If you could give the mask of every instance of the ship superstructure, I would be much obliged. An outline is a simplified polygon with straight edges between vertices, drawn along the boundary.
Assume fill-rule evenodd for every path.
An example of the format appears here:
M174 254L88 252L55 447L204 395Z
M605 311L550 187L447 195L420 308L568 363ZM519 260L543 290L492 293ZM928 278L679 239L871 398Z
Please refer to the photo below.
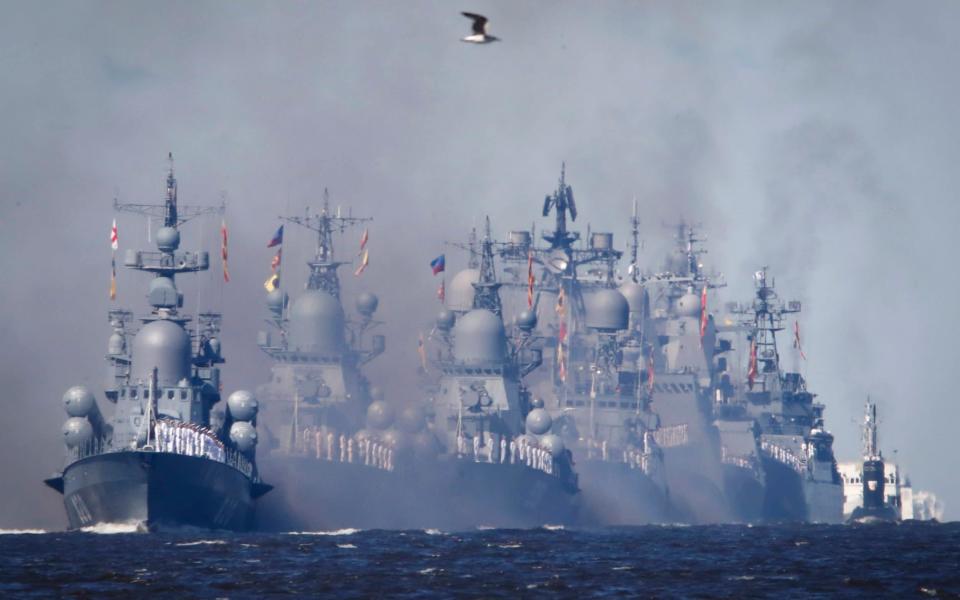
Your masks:
M113 330L108 343L109 376L104 391L106 400L115 406L109 419L102 414L93 393L83 385L70 388L62 398L69 417L62 429L68 452L63 472L45 483L63 494L71 529L106 523L134 524L143 528L182 526L243 530L254 524L254 499L271 489L260 480L255 459L258 403L251 393L239 390L230 395L223 413L211 413L221 398L220 364L224 362L219 341L220 314L201 311L193 328L190 317L182 313L183 296L176 286L176 276L204 271L210 266L207 252L180 251L180 227L193 217L224 210L220 207L210 208L179 206L171 156L163 204L115 204L116 210L159 218L163 224L154 234L157 251L127 249L124 266L152 275L147 295L151 310L135 328L133 312L123 309L110 310L109 321Z
M532 415L532 425L558 436L572 450L577 466L584 498L584 521L603 524L659 522L668 519L666 474L663 465L663 453L655 440L659 433L656 415L652 413L644 379L646 361L640 315L641 306L631 306L630 299L617 287L616 266L623 253L614 248L612 232L589 232L586 247L579 245L580 233L568 229L567 217L575 221L578 215L572 188L566 181L564 167L556 190L543 201L543 217L554 213L554 229L542 234L544 246L534 243L534 231L513 231L498 252L508 266L503 270L514 275L511 288L527 290L528 307L533 298L551 297L554 319L542 327L550 367L549 380L541 380L539 388L546 406ZM517 276L526 270L524 279Z
M767 481L763 517L768 520L790 520L829 523L841 522L843 498L841 481L833 451L833 435L825 429L823 415L824 407L808 389L804 377L798 372L784 372L781 368L781 358L777 343L777 333L784 331L784 316L800 312L801 306L797 301L782 303L775 291L773 281L764 267L754 275L756 293L751 305L735 307L734 312L742 316L742 324L748 332L749 355L746 380L731 401L753 418L760 431L762 459Z

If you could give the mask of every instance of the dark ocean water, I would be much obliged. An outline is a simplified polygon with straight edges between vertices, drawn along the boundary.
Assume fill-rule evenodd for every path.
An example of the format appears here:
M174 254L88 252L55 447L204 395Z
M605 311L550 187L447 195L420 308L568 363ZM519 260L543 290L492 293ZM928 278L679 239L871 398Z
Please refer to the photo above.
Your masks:
M960 524L911 523L899 525L843 526L761 526L647 527L575 530L548 527L531 530L481 530L464 532L351 530L294 534L128 533L49 533L0 535L0 597L136 597L144 594L220 598L280 596L383 597L397 598L462 596L492 598L556 596L683 597L889 597L893 598L960 597Z

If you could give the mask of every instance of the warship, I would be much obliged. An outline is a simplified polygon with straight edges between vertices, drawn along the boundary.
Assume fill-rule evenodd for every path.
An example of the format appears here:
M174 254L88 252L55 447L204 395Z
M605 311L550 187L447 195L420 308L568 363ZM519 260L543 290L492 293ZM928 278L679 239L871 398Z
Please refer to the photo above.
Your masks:
M568 230L567 217L575 221L578 215L572 187L566 181L564 164L556 190L544 200L542 217L554 214L554 230L543 233L544 246L533 243L534 231L511 231L509 241L499 249L508 273L514 274L513 287L527 288L528 305L532 306L532 298L546 294L555 299L555 319L545 339L552 369L540 383L545 406L530 412L527 428L536 434L557 436L573 453L583 494L581 522L589 524L631 524L661 522L671 518L668 501L669 493L662 444L671 442L671 432L659 427L658 416L651 411L650 388L646 381L646 347L642 330L644 306L643 290L632 280L617 288L614 267L623 254L614 248L612 232L588 232L588 247L581 246L579 232ZM519 277L523 263L527 264L525 283ZM634 264L638 241L635 234L633 250ZM634 213L634 232L639 221Z
M851 511L849 522L893 522L901 520L902 504L902 497L899 491L899 477L895 469L887 470L886 462L879 448L878 437L877 406L868 399L866 405L864 422L862 428L863 453L858 476L859 490L859 505ZM888 500L887 489L888 483L893 493Z
M470 267L454 276L446 308L439 314L427 348L423 348L423 373L431 431L440 442L439 452L417 462L411 477L422 491L448 490L442 498L432 494L422 497L420 504L442 519L445 526L479 526L520 527L574 523L579 507L578 479L570 452L560 437L550 432L550 419L540 399L532 396L523 379L542 364L541 340L533 333L537 325L536 309L532 306L518 313L510 325L505 321L495 265L495 247L487 218L484 237L471 253ZM434 357L429 361L438 374L435 378L428 373L427 352Z
M176 287L175 276L203 271L210 266L207 252L180 251L180 227L193 217L224 209L179 206L171 154L164 204L115 204L115 209L162 219L163 225L154 233L157 251L127 249L124 262L126 267L153 275L146 295L152 311L139 319L141 326L134 332L132 311L117 308L108 313L113 332L108 343L109 372L103 395L114 407L112 417L104 417L92 391L82 385L69 388L62 399L69 417L62 428L67 454L62 472L44 482L63 495L70 529L106 524L130 524L146 530L183 526L246 531L254 524L254 501L272 488L260 480L255 460L257 403L251 393L239 390L228 396L226 412L210 412L221 399L220 365L224 362L219 341L220 313L200 312L195 328L190 327L191 318L182 314L183 295ZM110 239L115 252L118 246L116 221Z
M701 261L707 250L701 246L705 240L693 225L682 221L675 226L674 246L661 270L643 277L644 287L651 299L647 330L653 350L653 393L660 393L654 406L667 425L696 431L698 442L677 451L678 464L695 465L679 477L691 490L686 502L695 519L755 522L761 520L766 481L760 456L759 432L752 417L729 401L734 391L729 371L728 356L732 349L732 342L722 336L723 327L718 325L709 309L709 294L725 285L720 276L706 272ZM692 471L698 463L702 471L700 480Z
M266 299L271 329L259 332L258 346L271 360L271 379L256 389L264 404L262 418L268 450L261 458L262 468L281 484L261 509L264 528L294 530L352 527L396 527L399 503L385 502L397 487L395 468L399 432L392 425L394 411L378 388L371 385L361 369L385 351L385 337L374 332L381 323L374 318L380 302L376 295L365 291L355 296L356 317L348 318L341 301L341 281L337 270L347 262L336 259L334 237L373 219L343 214L341 210L332 211L326 191L320 212L299 217L281 217L282 227L269 245L277 248ZM281 281L284 226L296 226L315 234L315 253L307 262L309 274L303 290L290 302ZM417 411L406 411L404 423L416 428ZM361 238L361 256L366 252L367 230ZM361 274L367 262L364 258L357 272ZM426 424L421 415L418 425Z
M783 372L775 334L784 330L784 316L800 312L801 304L797 301L781 302L765 267L754 274L756 293L751 305L731 305L731 312L740 316L749 346L749 358L745 384L733 393L724 396L724 402L752 418L759 433L762 467L766 479L762 518L768 521L800 521L820 523L842 523L843 489L833 450L833 435L825 429L823 413L826 406L815 400L816 395L808 390L805 379L799 372ZM796 338L799 342L799 330L795 328Z

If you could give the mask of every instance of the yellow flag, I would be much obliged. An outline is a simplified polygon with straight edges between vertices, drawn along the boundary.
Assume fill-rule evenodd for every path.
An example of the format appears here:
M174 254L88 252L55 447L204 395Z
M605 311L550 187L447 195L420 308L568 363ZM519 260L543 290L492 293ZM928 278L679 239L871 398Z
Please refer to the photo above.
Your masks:
M264 286L269 293L279 288L279 274L273 274L265 281Z
M369 264L369 254L368 250L364 250L363 257L361 262L359 266L354 273L355 276L360 276L365 270Z

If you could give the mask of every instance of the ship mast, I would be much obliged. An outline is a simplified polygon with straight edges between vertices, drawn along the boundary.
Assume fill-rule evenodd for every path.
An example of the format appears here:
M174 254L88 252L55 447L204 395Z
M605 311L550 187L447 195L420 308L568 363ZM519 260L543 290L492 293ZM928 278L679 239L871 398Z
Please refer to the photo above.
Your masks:
M497 280L494 263L493 242L491 235L490 222L489 216L486 216L484 236L480 243L480 253L479 276L478 281L472 284L475 290L473 304L473 309L485 309L495 313L498 317L502 316L502 306L499 291L501 285Z
M295 224L316 232L317 241L314 259L307 262L310 272L307 289L321 290L340 300L340 284L337 272L339 266L347 263L335 260L333 236L334 232L342 234L348 229L359 224L372 221L370 217L341 216L339 206L335 215L330 211L328 191L325 187L323 207L319 215L310 215L309 208L303 217L279 217L284 221Z
M876 404L872 402L868 395L865 408L865 415L862 430L863 456L865 460L876 460L881 458L878 441L878 430L877 409Z

